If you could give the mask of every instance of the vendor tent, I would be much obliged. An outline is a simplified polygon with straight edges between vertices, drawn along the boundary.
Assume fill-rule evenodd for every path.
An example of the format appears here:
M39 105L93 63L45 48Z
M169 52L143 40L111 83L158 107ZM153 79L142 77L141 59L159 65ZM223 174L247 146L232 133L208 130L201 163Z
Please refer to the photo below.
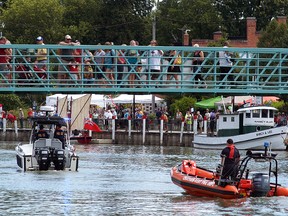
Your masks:
M100 107L105 107L105 102L106 98L105 100L105 95L101 94L92 94L91 103L91 105L96 105Z
M195 106L199 108L211 108L223 106L223 105L228 106L233 104L233 99L234 101L234 105L240 106L244 104L244 103L251 104L255 104L259 100L256 100L256 98L252 96L235 96L233 97L231 96L224 98L220 96L217 97L208 99L207 99L196 103ZM277 101L278 98L276 97L265 97L265 96L261 98L262 102L260 103L259 104L273 101Z
M221 101L221 96L219 96L217 97L208 99L200 101L200 102L195 103L195 106L199 108L210 108L210 109L215 107L215 103Z
M112 101L113 99L113 103L118 104L129 103L133 103L133 95L123 94L115 98L111 99ZM152 99L153 95L135 95L135 103L139 103L143 104L148 103L152 103ZM160 98L155 96L155 103L159 103L164 100Z
M253 97L251 96L234 96L234 103L236 105L240 105L244 103L245 100L245 103L251 103L253 99ZM215 102L215 106L223 106L223 104L228 105L232 105L233 101L233 97L231 96L221 99L220 100Z

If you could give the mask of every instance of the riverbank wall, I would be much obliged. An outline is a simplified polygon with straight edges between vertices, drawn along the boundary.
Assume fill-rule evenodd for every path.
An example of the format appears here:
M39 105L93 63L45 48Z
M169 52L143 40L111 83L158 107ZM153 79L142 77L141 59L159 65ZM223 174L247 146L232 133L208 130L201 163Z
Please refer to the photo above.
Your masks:
M124 130L115 131L115 137L116 138L112 139L112 131L104 131L100 133L93 133L92 136L93 139L91 143L96 144L118 144L141 145L149 145L172 146L176 146L191 147L193 139L193 133L184 132L182 138L182 142L180 142L180 135L181 135L179 131L169 131L163 133L163 137L161 140L161 135L159 131L150 131L145 133L145 140L143 137L143 133L140 131L131 131L131 135L129 137L129 133ZM4 134L2 130L0 133L0 141L9 141L28 142L30 138L31 130L29 129L18 129L18 135L16 135L15 130L7 129Z

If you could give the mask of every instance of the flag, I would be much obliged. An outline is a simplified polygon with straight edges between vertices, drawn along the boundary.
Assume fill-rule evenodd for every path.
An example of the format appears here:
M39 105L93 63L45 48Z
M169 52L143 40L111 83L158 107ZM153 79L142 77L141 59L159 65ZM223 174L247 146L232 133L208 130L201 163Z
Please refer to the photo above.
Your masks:
M90 120L86 120L84 124L84 129L89 130L91 130L97 132L102 132L102 131L96 123Z

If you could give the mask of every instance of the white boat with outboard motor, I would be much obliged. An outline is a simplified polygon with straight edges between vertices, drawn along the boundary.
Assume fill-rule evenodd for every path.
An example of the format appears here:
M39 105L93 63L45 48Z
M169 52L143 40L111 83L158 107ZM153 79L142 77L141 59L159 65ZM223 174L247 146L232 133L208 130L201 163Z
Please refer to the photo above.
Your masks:
M194 148L209 149L223 149L226 145L227 138L232 138L238 149L246 150L251 149L260 149L263 147L258 143L269 142L272 150L286 150L286 146L288 145L287 132L288 128L287 125L283 126L279 126L275 125L274 118L275 115L278 110L276 108L269 106L252 106L248 107L239 108L236 113L230 114L219 114L216 120L216 132L213 134L209 133L205 134L194 134L193 146Z
M49 116L50 108L45 107L46 115L32 117L32 129L29 142L28 144L24 144L20 143L15 147L16 153L16 158L18 167L23 171L30 171L41 170L39 171L53 170L78 171L79 157L75 154L75 149L70 143L69 134L65 129L67 125L66 121L62 118L58 116ZM55 138L54 136L55 132L57 126L60 126L63 133L59 139L59 137ZM43 133L48 134L39 138L39 131L41 127ZM47 130L42 129L46 128Z

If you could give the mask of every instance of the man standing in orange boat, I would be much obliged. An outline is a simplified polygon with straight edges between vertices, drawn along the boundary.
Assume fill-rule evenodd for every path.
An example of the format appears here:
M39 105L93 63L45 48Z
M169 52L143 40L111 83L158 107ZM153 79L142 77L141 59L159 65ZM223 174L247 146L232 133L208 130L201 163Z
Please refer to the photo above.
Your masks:
M222 174L222 178L227 178L231 177L231 179L234 179L237 175L238 167L240 159L240 154L238 149L236 148L232 139L228 139L227 142L227 146L222 150L221 154L222 162L224 159L224 164Z

